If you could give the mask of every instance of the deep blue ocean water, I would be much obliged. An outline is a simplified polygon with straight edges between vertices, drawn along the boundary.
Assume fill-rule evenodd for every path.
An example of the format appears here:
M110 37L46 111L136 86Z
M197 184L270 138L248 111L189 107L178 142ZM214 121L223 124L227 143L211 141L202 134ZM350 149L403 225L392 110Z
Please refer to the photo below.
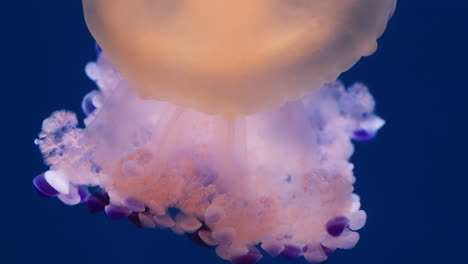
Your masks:
M466 80L468 65L466 52L468 4L463 1L400 0L398 8L379 44L379 49L373 56L363 59L340 78L347 84L360 80L369 86L377 101L377 112L388 122L374 141L357 144L353 160L357 177L356 190L361 196L363 208L368 212L368 225L360 232L361 240L353 250L339 251L328 260L329 264L357 263L362 264L463 262L462 254L466 236L466 212L468 201L466 193L467 164L466 131L468 96ZM81 8L81 1L51 1L11 1L2 4L2 66L3 86L6 93L6 107L3 111L2 133L5 144L2 168L2 188L5 192L1 237L6 246L0 246L2 263L113 263L227 263L216 256L214 252L198 246L186 238L165 230L136 229L129 221L111 221L103 214L90 215L85 206L68 207L56 199L40 199L31 184L33 177L46 169L40 154L33 141L40 129L42 120L57 109L69 109L81 114L80 106L81 98L95 86L84 74L84 65L95 57L94 42L85 25ZM307 263L302 259L288 261L284 259L265 257L261 263Z

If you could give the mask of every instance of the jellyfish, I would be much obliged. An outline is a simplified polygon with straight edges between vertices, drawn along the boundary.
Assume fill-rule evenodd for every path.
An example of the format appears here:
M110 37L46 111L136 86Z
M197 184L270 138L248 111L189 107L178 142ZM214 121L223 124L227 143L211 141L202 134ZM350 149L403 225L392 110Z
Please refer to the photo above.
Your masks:
M360 209L360 197L353 192L353 164L349 161L354 149L352 141L366 141L372 139L385 122L374 113L375 102L367 87L360 82L347 87L336 78L364 56L370 56L376 49L376 41L383 32L396 6L396 0L238 0L234 1L200 0L112 0L82 0L87 26L97 42L97 60L86 65L85 73L98 87L83 98L81 108L86 115L81 128L74 113L64 110L55 112L42 122L42 130L35 141L50 169L34 178L33 183L41 196L56 197L68 205L86 204L92 213L104 211L111 219L128 219L140 228L169 228L178 234L186 234L197 243L214 249L219 257L237 264L256 263L265 254L290 258L303 257L311 263L324 262L336 249L352 249L359 240L358 230L366 224L366 212Z

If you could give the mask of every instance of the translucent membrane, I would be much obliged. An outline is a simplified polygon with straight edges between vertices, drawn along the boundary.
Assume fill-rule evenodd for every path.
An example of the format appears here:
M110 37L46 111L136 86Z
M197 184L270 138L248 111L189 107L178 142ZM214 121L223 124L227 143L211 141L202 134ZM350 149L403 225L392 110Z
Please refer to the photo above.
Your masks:
M231 117L242 114L266 110L283 105L286 101L295 100L322 86L325 82L332 81L358 61L360 57L370 55L376 49L376 40L382 33L396 5L396 0L197 0L83 0L86 21L91 32L103 49L106 55L128 82L130 87L141 97L165 101L207 113L217 113Z

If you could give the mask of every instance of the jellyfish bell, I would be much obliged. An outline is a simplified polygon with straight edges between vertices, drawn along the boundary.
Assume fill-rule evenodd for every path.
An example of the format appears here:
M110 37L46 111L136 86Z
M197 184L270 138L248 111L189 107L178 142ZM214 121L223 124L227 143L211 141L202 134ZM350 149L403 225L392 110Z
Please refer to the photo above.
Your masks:
M333 81L362 57L372 54L376 47L376 40L382 33L396 5L396 0L330 0L326 1L310 0L230 0L226 1L210 0L114 0L110 3L104 0L83 0L84 12L89 29L111 62L128 82L131 88L142 98L165 101L207 113L233 116L269 110L280 106L289 101L298 99L321 87L324 83Z

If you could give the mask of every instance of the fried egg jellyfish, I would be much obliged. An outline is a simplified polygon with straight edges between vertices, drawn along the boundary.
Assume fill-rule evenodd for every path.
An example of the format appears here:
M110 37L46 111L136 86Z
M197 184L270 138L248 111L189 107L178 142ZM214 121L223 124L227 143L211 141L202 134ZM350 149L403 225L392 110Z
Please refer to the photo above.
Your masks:
M245 0L227 1L205 0L82 0L88 28L99 44L98 59L86 65L86 73L100 88L83 97L82 108L86 115L85 128L79 128L76 116L69 111L57 111L43 122L42 131L35 141L51 169L32 180L42 197L57 197L67 205L86 203L91 212L105 211L112 219L128 218L138 226L170 228L178 234L186 234L202 245L214 247L221 258L241 264L258 262L264 251L273 256L281 255L287 258L303 257L310 262L323 262L335 249L351 249L359 240L357 230L364 226L367 214L360 208L359 197L353 193L354 177L349 159L353 151L352 140L370 140L385 122L374 114L374 101L366 86L358 83L348 88L335 79L363 56L371 55L376 47L376 40L382 33L396 6L396 0Z

